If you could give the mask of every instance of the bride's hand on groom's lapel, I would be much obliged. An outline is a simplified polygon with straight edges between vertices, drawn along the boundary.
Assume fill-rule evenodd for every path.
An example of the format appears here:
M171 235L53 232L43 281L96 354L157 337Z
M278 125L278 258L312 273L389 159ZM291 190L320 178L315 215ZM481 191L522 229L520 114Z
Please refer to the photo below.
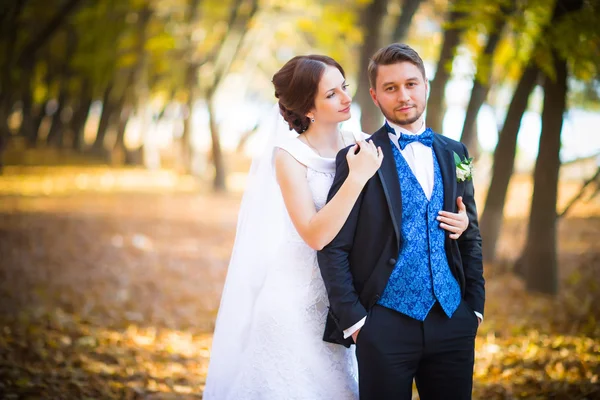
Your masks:
M440 227L450 232L449 238L457 240L468 227L469 225L469 219L466 212L466 207L462 200L462 196L457 198L458 213L453 213L445 211L440 211L437 220L440 221Z
M359 141L348 151L346 157L349 168L349 177L356 181L362 186L375 174L381 165L384 156L380 147L376 147L372 141Z

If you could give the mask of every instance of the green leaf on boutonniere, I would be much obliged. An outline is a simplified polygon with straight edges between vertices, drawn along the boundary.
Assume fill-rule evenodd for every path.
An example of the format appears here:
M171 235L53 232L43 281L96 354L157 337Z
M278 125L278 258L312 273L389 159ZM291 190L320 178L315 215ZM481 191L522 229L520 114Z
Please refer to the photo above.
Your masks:
M462 161L461 160L459 155L455 152L453 152L454 156L455 165L458 166L460 165Z

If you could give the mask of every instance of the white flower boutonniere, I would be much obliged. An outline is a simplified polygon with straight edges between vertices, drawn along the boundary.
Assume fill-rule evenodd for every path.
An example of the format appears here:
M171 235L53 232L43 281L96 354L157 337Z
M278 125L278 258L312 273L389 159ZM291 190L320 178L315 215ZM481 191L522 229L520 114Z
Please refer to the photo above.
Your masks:
M456 167L456 171L457 181L458 182L470 181L472 178L474 169L473 164L473 158L464 158L462 161L460 157L455 151L454 154L454 158Z

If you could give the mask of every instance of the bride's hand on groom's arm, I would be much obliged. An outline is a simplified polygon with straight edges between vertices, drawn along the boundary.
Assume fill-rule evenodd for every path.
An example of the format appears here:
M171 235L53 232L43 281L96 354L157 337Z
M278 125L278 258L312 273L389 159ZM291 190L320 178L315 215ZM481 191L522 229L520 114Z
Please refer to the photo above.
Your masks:
M469 225L469 220L468 216L466 212L466 207L462 200L462 196L457 198L458 213L453 213L445 211L440 211L437 220L440 221L440 227L450 232L449 238L457 240L468 227Z

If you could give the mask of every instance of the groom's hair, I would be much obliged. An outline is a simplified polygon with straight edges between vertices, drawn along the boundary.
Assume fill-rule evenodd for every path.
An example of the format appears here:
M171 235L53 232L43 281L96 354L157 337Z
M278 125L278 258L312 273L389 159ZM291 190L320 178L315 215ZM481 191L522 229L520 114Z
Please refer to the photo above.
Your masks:
M418 67L422 74L424 80L426 80L426 75L423 61L416 51L406 44L394 43L378 50L371 58L368 67L368 75L371 88L376 89L376 81L379 65L390 65L403 62L409 62Z

